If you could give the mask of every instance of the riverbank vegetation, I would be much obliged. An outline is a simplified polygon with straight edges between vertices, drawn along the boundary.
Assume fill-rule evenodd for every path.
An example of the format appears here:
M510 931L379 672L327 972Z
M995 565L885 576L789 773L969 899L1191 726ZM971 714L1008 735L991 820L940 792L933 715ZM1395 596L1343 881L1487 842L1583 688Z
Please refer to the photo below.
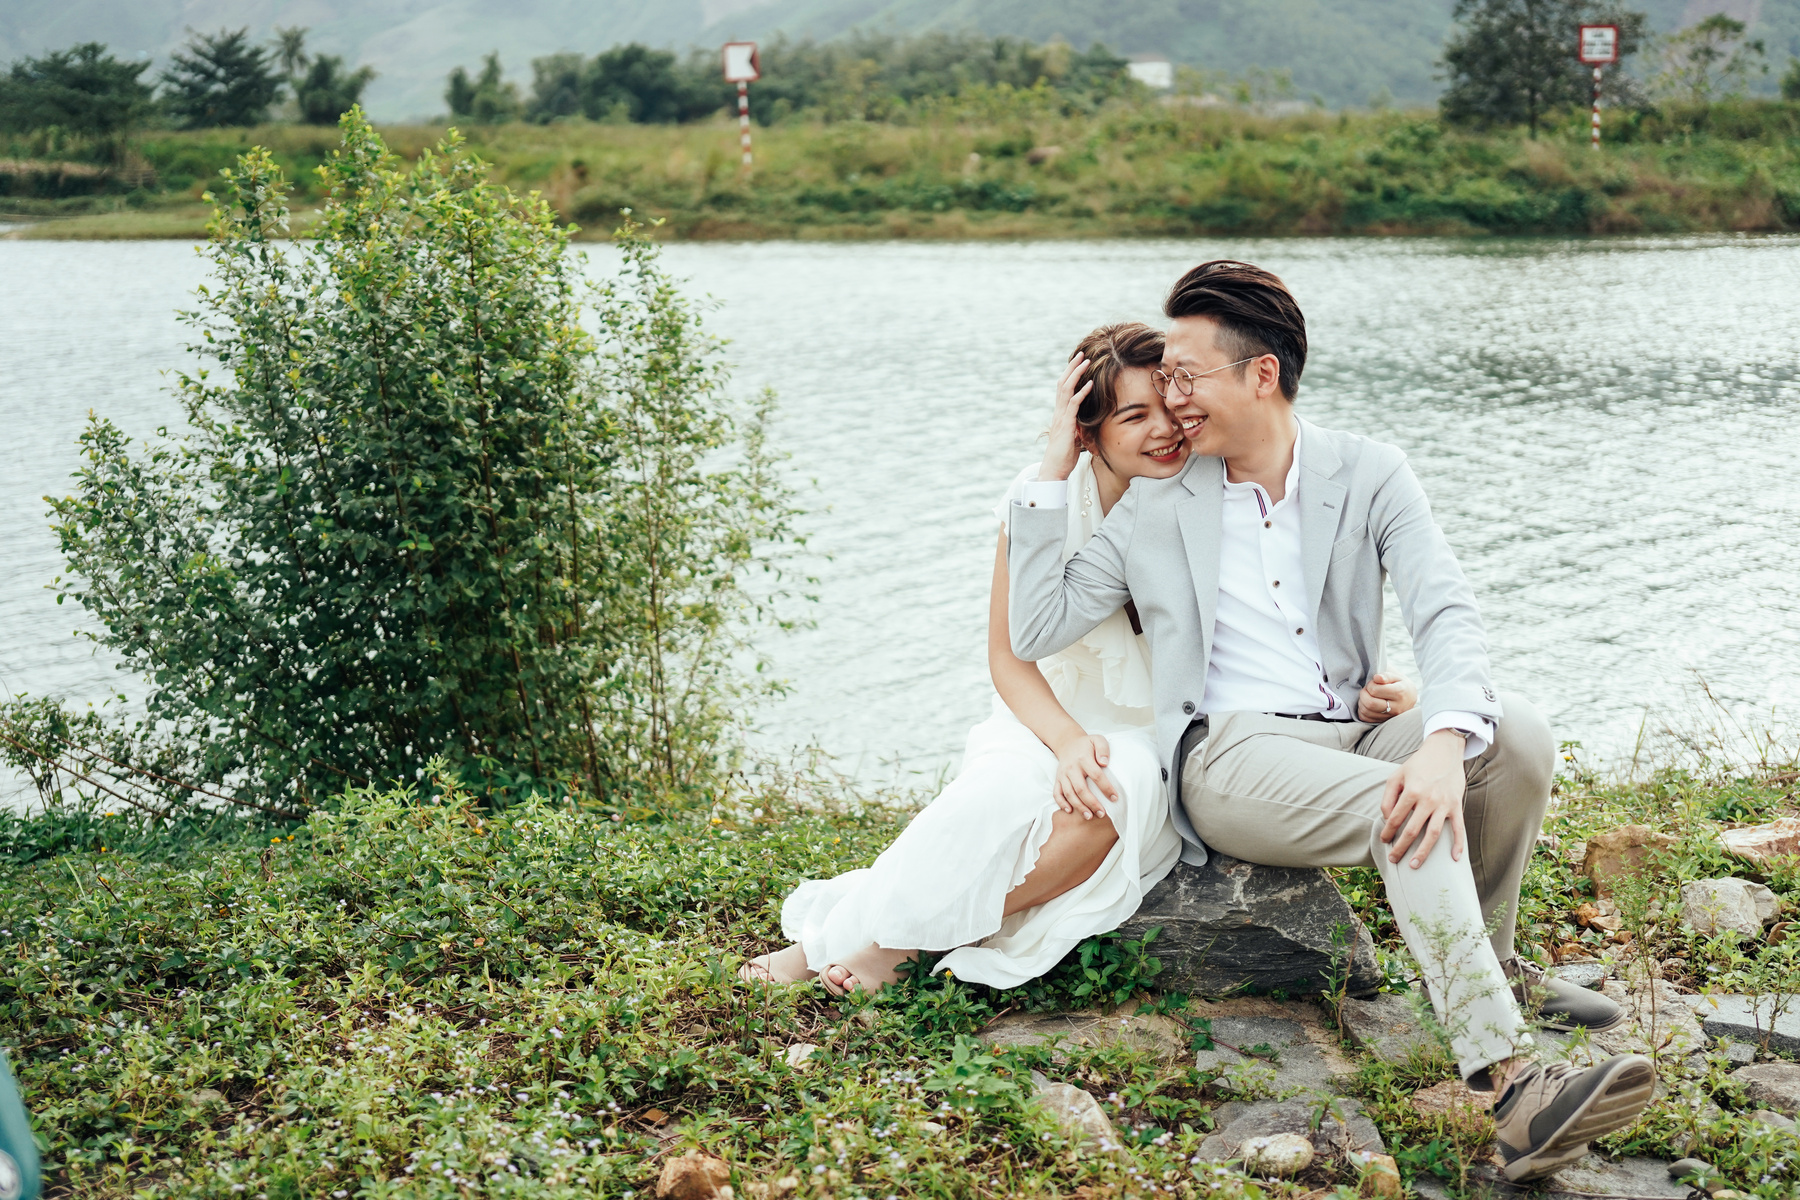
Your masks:
M869 999L833 1000L816 988L762 989L737 980L739 962L779 942L778 901L794 883L867 863L906 821L908 805L846 796L805 772L744 783L707 809L627 821L592 803L532 799L497 811L435 778L409 793L354 792L302 823L158 825L130 812L71 807L0 825L0 1034L37 1116L54 1196L267 1196L646 1195L667 1161L697 1147L728 1162L737 1196L1320 1196L1334 1185L1262 1183L1192 1161L1225 1094L1187 1062L1118 1046L988 1053L972 1036L1001 1011L1114 1005L1155 984L1155 948L1097 939L1032 988L1003 994L935 975ZM1586 835L1644 817L1679 837L1654 897L1675 909L1680 882L1736 869L1716 849L1717 824L1797 813L1791 768L1737 774L1670 771L1628 786L1571 771L1528 877L1523 946L1548 963L1585 944L1594 957L1670 965L1673 982L1731 992L1793 976L1792 946L1693 936L1668 919L1610 932L1568 856ZM1778 1200L1800 1187L1790 1135L1758 1122L1722 1057L1702 1066L1665 1054L1658 1062L1667 1087L1641 1121L1605 1141L1608 1152L1707 1159L1740 1194ZM1408 1178L1437 1173L1454 1182L1489 1149L1486 1126L1456 1110L1429 1112L1411 1096L1452 1076L1439 1059L1395 1067L1366 1060L1357 1088ZM1083 1149L1029 1099L1031 1069L1095 1094L1126 1142L1116 1154ZM1373 871L1344 881L1366 918L1383 911ZM1767 877L1791 916L1800 894L1792 865ZM1385 953L1402 953L1390 926L1374 923ZM1187 1001L1151 992L1156 1007L1181 1015ZM789 1047L819 1047L798 1063Z
M1524 129L1471 130L1419 113L1261 115L1242 108L1153 103L1068 113L1051 93L995 89L962 98L910 123L789 121L755 132L755 166L739 166L734 127L722 122L674 126L579 124L477 126L468 130L469 146L510 186L539 190L558 216L594 238L609 235L622 208L665 221L658 235L673 238L1151 236L1211 234L1469 234L1773 231L1800 228L1800 102L1743 100L1608 113L1602 150L1589 150L1586 113L1564 108L1532 139ZM297 229L324 194L315 170L335 143L326 131L281 127L144 136L130 175L15 160L12 211L57 218L26 227L28 237L198 236L207 213L198 196L250 145L263 145L296 183ZM413 159L443 136L442 128L406 127L382 131L395 150Z

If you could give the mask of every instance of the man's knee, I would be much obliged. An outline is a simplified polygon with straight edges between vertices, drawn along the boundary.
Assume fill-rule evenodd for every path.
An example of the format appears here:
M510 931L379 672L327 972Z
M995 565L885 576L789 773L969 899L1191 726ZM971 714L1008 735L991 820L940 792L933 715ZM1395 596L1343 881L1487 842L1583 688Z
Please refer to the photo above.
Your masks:
M1507 771L1517 780L1520 791L1547 799L1555 770L1557 744L1550 724L1537 707L1522 696L1511 693L1501 693L1503 714L1498 722L1494 759L1497 765L1503 760Z

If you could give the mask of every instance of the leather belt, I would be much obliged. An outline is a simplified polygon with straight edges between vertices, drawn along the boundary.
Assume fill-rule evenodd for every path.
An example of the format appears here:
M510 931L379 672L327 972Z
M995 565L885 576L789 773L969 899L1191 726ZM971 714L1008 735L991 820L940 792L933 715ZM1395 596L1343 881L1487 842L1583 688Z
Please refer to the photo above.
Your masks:
M1313 721L1332 723L1344 723L1317 712L1301 714L1277 713L1269 713L1268 715L1287 719Z

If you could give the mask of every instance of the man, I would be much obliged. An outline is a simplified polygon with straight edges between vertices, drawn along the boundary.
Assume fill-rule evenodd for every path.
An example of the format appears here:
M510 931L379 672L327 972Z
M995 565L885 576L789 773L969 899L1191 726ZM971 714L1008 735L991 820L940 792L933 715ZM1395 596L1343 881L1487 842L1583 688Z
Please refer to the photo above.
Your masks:
M1508 1178L1537 1179L1582 1156L1589 1140L1630 1123L1650 1099L1654 1074L1643 1056L1622 1055L1586 1070L1536 1061L1520 1004L1535 985L1551 1027L1607 1029L1623 1019L1613 1002L1525 969L1512 948L1519 883L1547 806L1555 746L1547 723L1524 699L1495 693L1475 599L1400 450L1306 422L1292 412L1307 349L1303 313L1279 278L1250 264L1217 260L1188 271L1167 297L1168 347L1154 381L1195 452L1185 471L1169 481L1136 481L1086 548L1062 567L1066 478L1075 461L1072 385L1065 385L1040 477L1013 506L1009 524L1010 620L1015 652L1033 660L1063 648L1130 599L1150 643L1158 735L1185 862L1205 863L1207 846L1248 861L1281 866L1376 866L1468 1083L1500 1093L1493 1112ZM1391 577L1425 677L1418 708L1377 726L1355 720L1356 694L1379 668L1383 574Z

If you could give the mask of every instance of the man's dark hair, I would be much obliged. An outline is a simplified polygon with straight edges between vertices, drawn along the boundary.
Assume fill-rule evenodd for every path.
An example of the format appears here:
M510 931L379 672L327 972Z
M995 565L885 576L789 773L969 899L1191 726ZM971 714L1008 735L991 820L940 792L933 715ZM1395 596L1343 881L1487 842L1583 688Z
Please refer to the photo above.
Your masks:
M1218 344L1233 360L1272 354L1279 360L1279 388L1288 401L1295 400L1307 353L1307 337L1304 317L1292 294L1277 276L1263 268L1232 260L1213 260L1192 268L1176 282L1165 301L1164 312L1168 318L1209 317L1218 324Z

